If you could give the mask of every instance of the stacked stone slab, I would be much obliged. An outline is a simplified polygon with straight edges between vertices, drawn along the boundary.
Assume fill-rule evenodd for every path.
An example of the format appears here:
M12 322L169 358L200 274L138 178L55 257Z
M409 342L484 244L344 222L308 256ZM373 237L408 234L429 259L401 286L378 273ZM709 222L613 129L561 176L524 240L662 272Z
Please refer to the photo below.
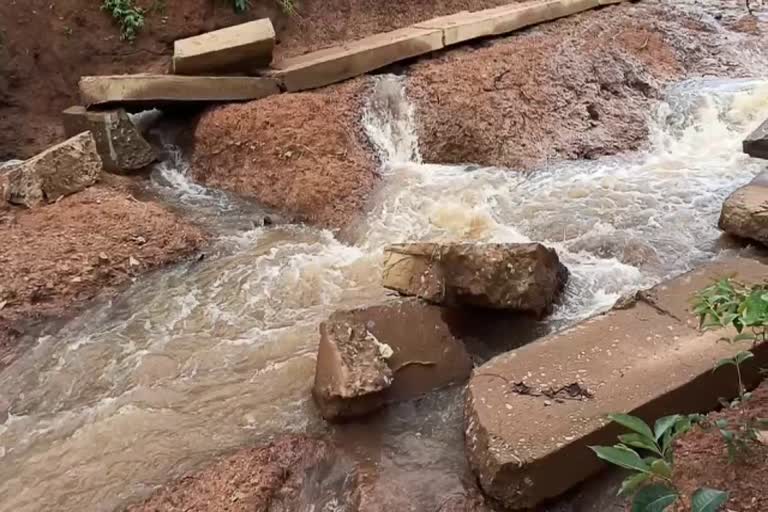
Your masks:
M549 312L564 287L568 277L568 271L560 262L556 252L537 243L523 244L463 244L410 243L393 245L386 248L383 276L383 286L405 295L415 296L433 303L450 306L468 306L529 312L541 316Z
M719 222L719 227L726 232L738 237L756 241L764 245L768 245L768 171L764 171L745 186L738 189L727 198L723 205Z
M738 394L736 377L731 368L712 371L716 362L734 355L746 347L721 342L723 331L702 333L698 329L698 319L689 310L691 296L714 280L735 274L745 282L762 282L768 272L766 262L742 258L732 258L713 263L643 293L634 305L593 318L574 327L493 359L475 371L468 386L466 407L465 440L470 463L485 491L511 509L533 509L543 501L556 497L600 471L602 465L588 446L614 444L621 429L607 420L607 414L622 412L638 415L651 423L661 416L707 411L716 408L721 398L732 398ZM755 385L760 381L759 369L768 365L768 344L763 343L754 348L755 358L743 366L745 385Z
M284 60L275 66L276 70L272 75L280 80L287 91L291 92L317 88L361 75L399 61L428 53L443 48L443 35L441 29L426 29L411 27L385 33L381 33L339 46Z
M44 151L30 159L0 170L0 189L7 202L32 208L57 201L61 198L89 187L97 181L101 172L102 164L93 138L89 132L84 132Z
M63 112L63 124L66 135L70 137L86 131L90 132L93 136L105 171L120 173L142 169L149 165L158 158L152 146L143 137L126 112L122 109L106 111L87 111L83 106L75 106L67 109Z
M478 38L500 35L533 25L594 8L602 3L597 0L547 0L542 2L531 2L507 5L474 12L463 12L418 23L414 27L425 29L440 29L443 33L443 40L445 47Z
M259 99L280 92L274 79L259 77L203 77L141 74L135 75L91 76L81 78L79 85L82 103L87 107L112 104L137 110L199 102L222 102L243 101Z
M755 158L768 159L768 120L766 120L743 141L743 152Z
M271 63L275 37L275 32L271 21L267 18L225 28L193 37L175 41L174 46L173 68L174 74L199 75L215 72L251 72L267 66Z
M454 336L443 318L443 310L416 299L397 299L378 305L337 312L321 325L321 335L313 395L324 418L333 421L369 413L390 402L412 398L441 387L466 380L472 369L472 362L461 341Z

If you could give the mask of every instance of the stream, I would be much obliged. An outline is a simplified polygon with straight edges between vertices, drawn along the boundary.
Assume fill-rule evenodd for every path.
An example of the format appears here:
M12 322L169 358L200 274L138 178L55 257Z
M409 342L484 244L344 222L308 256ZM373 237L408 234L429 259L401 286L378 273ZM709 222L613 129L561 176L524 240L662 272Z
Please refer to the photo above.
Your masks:
M741 139L768 115L768 80L705 79L682 82L667 90L651 120L651 138L646 150L590 161L563 162L527 175L496 168L432 165L421 161L415 129L415 110L406 97L401 77L377 76L364 117L365 128L382 161L382 182L365 223L343 243L330 232L304 226L254 223L265 212L189 182L181 153L169 147L169 157L153 172L153 188L166 200L193 213L220 236L206 258L147 275L111 301L98 303L54 334L41 337L31 349L0 374L0 389L11 400L7 415L0 415L0 510L9 512L56 511L110 511L151 492L154 487L192 470L219 453L287 432L328 433L350 458L371 463L388 480L372 490L398 510L435 510L446 497L464 491L467 476L462 437L461 389L449 389L389 409L370 422L333 429L320 420L310 399L319 323L333 311L379 300L385 295L378 282L384 245L414 240L505 242L540 241L555 248L572 273L563 303L548 321L547 329L558 329L610 307L620 296L685 271L723 251L716 225L722 201L766 166L741 154Z

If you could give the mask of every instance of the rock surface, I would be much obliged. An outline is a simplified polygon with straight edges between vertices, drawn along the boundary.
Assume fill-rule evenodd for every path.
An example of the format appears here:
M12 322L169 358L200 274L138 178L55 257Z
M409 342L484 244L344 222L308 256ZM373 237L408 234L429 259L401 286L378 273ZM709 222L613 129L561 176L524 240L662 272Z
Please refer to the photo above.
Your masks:
M12 167L4 173L7 184L1 188L7 188L6 195L10 203L21 205L31 208L54 202L61 198L84 189L96 183L101 173L102 165L94 140L90 133L86 132L78 135L49 149L30 159Z
M755 158L768 159L768 120L766 120L753 132L743 141L743 152Z
M413 398L434 389L466 380L472 369L472 362L461 341L454 337L444 319L442 309L415 299L398 299L383 304L334 313L322 326L313 396L325 419L334 420L362 415L377 409L388 402Z
M198 75L219 71L252 71L270 64L275 40L275 31L269 18L266 18L225 28L188 38L174 41L173 73L178 74L187 74Z
M724 202L719 221L719 228L730 234L755 241L768 246L768 170L757 176L752 182L732 193Z
M107 111L90 112L81 106L75 106L67 109L63 112L63 123L65 132L68 138L88 130L93 135L103 166L104 170L117 173L142 169L157 160L157 155L152 147L143 137L126 112L122 109Z
M383 286L403 294L422 298L430 302L452 306L463 305L530 312L540 316L550 311L567 281L568 271L560 262L556 252L537 243L525 244L456 244L413 243L392 245L385 249L385 261L383 275Z
M720 358L730 357L744 348L719 342L722 332L699 333L696 318L689 311L691 296L714 280L735 273L743 280L755 282L764 280L768 267L763 261L734 257L710 264L640 294L638 302L625 309L614 310L514 351L498 356L476 370L469 384L466 405L466 447L470 462L486 492L512 509L528 509L559 495L598 472L603 467L587 446L613 444L620 429L606 420L606 414L627 411L651 421L668 414L706 411L716 407L721 396L734 397L737 391L734 375L726 371L711 372L714 365ZM755 385L759 378L758 369L768 363L768 343L755 348L755 361L743 367L746 383Z
M81 100L86 107L97 105L119 105L127 108L144 109L191 102L228 102L253 100L279 93L279 87L274 79L262 77L241 77L235 76L211 77L139 74L135 75L87 76L81 78L79 84Z

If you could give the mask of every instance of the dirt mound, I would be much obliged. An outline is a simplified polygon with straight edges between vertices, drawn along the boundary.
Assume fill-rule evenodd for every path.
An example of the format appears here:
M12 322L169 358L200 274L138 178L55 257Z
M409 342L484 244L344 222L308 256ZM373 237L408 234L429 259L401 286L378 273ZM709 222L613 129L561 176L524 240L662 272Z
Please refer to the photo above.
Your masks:
M422 153L427 161L443 163L475 163L525 169L545 167L551 159L592 158L637 148L646 142L648 133L647 121L662 84L700 70L712 74L728 69L727 57L718 58L714 37L705 37L709 27L679 12L651 1L637 4L622 4L558 20L506 38L481 42L415 64L410 71L409 93L418 105ZM691 45L703 39L710 39L706 44Z
M125 187L101 184L63 199L57 203L33 210L15 209L0 211L0 233L3 249L0 253L0 369L16 354L16 342L30 326L32 321L42 321L51 317L70 316L102 290L115 290L138 274L182 258L200 247L206 238L203 232L157 204L136 200Z
M329 456L329 447L325 442L301 436L288 436L263 447L245 449L225 458L196 474L188 476L175 483L161 489L144 503L128 508L128 512L247 512L274 510L297 510L295 505L308 476L308 471Z
M656 89L646 70L627 60L622 48L631 40L642 43L647 36L648 46L657 52L659 64L665 61L671 75L678 65L665 49L659 35L641 27L632 29L634 35L623 35L615 24L599 37L584 37L601 24L605 11L561 20L544 29L496 41L484 48L459 50L416 65L412 71L409 92L418 103L422 151L426 160L447 163L476 163L524 169L539 166L556 157L574 158L593 157L624 149L633 149L645 140L646 132L643 116Z
M724 509L736 512L755 512L768 510L768 495L765 491L765 483L768 479L768 447L764 445L757 445L745 460L729 464L725 443L717 429L708 430L696 429L679 440L675 449L674 482L684 496L691 496L696 489L703 486L728 491L730 498ZM708 419L713 422L719 419L727 419L731 425L739 425L748 418L768 418L768 383L764 383L755 390L751 399L740 409L731 409L711 414ZM689 504L685 502L685 506L678 506L677 511L689 510Z
M326 226L341 227L363 208L364 202L376 183L376 165L360 127L360 112L366 81L361 79L316 92L279 95L244 104L234 104L212 108L201 116L194 135L193 170L196 179L209 186L220 188L294 214L300 219Z

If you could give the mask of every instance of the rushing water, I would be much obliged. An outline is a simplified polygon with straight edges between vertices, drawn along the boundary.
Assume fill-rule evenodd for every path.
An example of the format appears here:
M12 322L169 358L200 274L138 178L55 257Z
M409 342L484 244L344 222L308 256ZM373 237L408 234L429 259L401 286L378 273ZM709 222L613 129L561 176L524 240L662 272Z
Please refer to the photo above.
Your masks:
M327 231L301 226L260 226L263 212L188 182L180 158L170 159L154 172L156 190L174 203L224 220L212 225L227 226L208 258L147 276L111 302L97 305L52 336L45 336L0 376L7 412L0 411L0 511L109 511L218 453L284 431L324 431L309 399L318 324L332 311L382 298L377 278L384 244L412 240L541 241L555 247L573 273L564 304L554 314L553 325L567 324L610 306L620 295L688 269L718 253L716 220L723 199L765 166L740 153L741 138L768 115L768 81L753 80L697 80L671 88L653 119L649 150L592 161L568 162L528 175L500 169L422 164L414 129L414 112L397 77L379 77L364 119L369 136L382 155L382 185L366 224L345 245ZM461 489L466 467L461 449L460 390L453 389L392 408L371 424L334 431L350 454L387 473L390 482L415 510L433 510L446 496Z

